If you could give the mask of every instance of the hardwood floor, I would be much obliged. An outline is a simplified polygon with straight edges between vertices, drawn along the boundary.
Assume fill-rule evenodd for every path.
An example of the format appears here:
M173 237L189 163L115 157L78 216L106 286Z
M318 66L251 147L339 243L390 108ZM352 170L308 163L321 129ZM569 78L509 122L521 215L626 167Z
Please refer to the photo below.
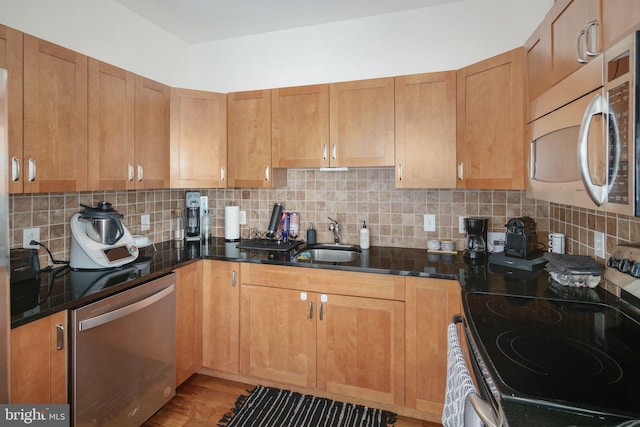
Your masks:
M143 425L145 427L194 427L205 426L209 427L216 426L218 421L233 407L238 396L245 394L254 386L199 374L195 374L179 387L174 398ZM398 417L395 427L437 427L442 425L403 417Z

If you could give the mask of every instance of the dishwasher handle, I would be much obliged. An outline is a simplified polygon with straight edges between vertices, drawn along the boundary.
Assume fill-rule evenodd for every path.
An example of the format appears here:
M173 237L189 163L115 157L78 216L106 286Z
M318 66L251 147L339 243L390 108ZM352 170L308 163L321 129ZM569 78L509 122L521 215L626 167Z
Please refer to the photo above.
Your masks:
M144 299L104 314L95 317L80 321L78 329L80 331L85 331L102 325L116 320L141 310L159 301L174 292L175 288L174 284L173 284L152 295Z

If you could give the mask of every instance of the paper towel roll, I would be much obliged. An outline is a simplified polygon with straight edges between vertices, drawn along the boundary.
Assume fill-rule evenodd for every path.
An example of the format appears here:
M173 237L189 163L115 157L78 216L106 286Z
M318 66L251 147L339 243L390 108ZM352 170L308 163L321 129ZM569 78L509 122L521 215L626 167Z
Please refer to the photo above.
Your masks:
M239 241L240 239L239 209L239 206L225 206L225 219L224 231L225 241Z

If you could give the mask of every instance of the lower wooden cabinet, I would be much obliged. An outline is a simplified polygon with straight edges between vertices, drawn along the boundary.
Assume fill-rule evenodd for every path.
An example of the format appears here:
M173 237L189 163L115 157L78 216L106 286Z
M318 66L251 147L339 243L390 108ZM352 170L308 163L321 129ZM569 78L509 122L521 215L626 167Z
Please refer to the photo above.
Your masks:
M203 261L197 261L176 269L176 374L176 387L202 367L202 341L203 319L202 309L203 283Z
M239 372L239 333L240 311L240 270L239 263L213 260L203 260L203 367L234 374Z
M443 408L445 393L447 366L447 329L452 316L461 312L461 289L458 280L406 277L406 397L405 406L419 411L434 421L439 421Z
M67 404L68 376L68 366L67 311L62 311L11 330L10 370L11 380L11 403L18 404Z
M291 268L247 264L243 266L241 291L240 338L240 374L276 381L343 396L392 405L404 405L404 302L400 300L376 298L374 290L371 297L359 295L342 295L336 292L354 289L354 294L366 293L371 283L367 280L371 275L388 281L388 287L393 288L405 279L398 276L372 275L364 273L339 272L328 270L304 270ZM288 274L297 274L300 280L296 281L285 280ZM278 271L284 273L279 286L275 278ZM340 275L346 279L342 288Z

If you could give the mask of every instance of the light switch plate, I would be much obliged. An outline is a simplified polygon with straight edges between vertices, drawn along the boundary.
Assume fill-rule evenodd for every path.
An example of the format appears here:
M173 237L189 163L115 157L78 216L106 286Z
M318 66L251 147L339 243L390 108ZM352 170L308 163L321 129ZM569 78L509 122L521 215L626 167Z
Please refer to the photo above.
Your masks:
M150 214L145 214L141 215L141 231L145 231L150 229Z
M465 216L459 216L459 233L461 234L465 234L464 220Z
M429 214L425 214L424 217L424 231L430 231L432 232L436 230L436 222L435 215Z
M606 252L605 245L605 240L604 233L596 231L594 231L594 245L595 255L596 257L604 259L605 257L605 250Z
M239 211L239 224L242 225L246 225L246 211Z

